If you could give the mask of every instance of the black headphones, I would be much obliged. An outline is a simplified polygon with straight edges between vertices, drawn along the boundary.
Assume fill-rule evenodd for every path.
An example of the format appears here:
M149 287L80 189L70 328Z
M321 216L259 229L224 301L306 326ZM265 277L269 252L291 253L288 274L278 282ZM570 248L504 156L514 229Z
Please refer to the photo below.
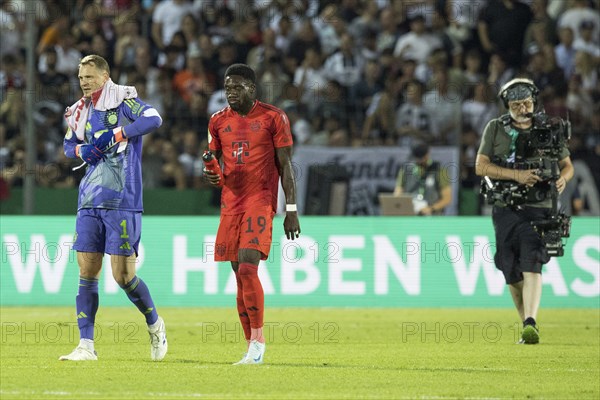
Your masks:
M535 85L532 80L524 78L516 78L506 83L499 91L498 96L502 101L506 109L510 108L509 107L508 102L508 91L515 86L520 85L526 86L530 89L532 96L534 104L534 110L537 106L537 96L539 93L539 89Z

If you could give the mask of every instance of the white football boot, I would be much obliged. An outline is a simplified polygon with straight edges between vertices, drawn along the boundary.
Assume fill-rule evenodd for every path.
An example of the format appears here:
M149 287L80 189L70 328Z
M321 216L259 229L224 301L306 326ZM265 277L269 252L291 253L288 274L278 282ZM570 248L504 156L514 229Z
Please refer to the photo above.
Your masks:
M96 352L89 349L85 347L80 345L73 350L70 354L61 356L59 358L60 361L96 361L98 360Z
M150 346L151 358L154 361L161 361L165 356L167 352L168 348L168 344L166 334L166 329L164 321L160 316L155 324L156 328L152 330L148 329L150 340L151 348Z
M245 357L239 364L262 364L264 360L264 355L266 347L266 343L261 343L255 340L251 340L248 351Z
M240 361L237 362L232 364L233 365L239 365L246 364L246 360L247 356L248 353L244 353L244 354Z

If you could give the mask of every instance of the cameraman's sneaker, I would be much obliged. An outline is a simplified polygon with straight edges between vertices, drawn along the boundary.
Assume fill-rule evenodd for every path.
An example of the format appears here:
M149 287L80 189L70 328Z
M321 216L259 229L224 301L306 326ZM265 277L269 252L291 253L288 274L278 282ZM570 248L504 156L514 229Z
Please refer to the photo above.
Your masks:
M151 349L151 359L154 361L161 361L165 356L167 352L168 348L168 344L166 334L166 329L164 321L160 316L157 321L154 325L155 325L154 329L148 329L149 334L150 338Z
M539 343L539 331L537 327L533 318L527 318L524 323L523 331L521 337L524 344L535 344Z
M58 357L60 361L96 361L98 360L96 352L88 349L85 347L80 345L69 354Z

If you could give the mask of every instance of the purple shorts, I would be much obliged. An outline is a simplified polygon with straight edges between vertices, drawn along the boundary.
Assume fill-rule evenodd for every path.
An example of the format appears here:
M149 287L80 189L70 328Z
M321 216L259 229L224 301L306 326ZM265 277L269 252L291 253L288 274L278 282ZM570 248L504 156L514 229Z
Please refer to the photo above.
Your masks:
M73 246L74 250L82 252L93 252L127 256L134 254L138 255L138 247L141 235L141 212L137 212L107 209L82 209L77 212L75 242Z

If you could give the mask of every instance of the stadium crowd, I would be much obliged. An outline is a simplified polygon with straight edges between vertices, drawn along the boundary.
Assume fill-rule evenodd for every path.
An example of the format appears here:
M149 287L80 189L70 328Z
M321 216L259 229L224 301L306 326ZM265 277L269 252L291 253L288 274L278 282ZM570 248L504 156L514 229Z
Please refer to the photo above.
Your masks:
M81 97L77 75L79 59L88 54L99 54L108 60L115 83L136 86L140 98L155 107L163 117L163 127L144 139L144 187L203 188L201 154L205 146L209 116L226 105L223 93L223 74L230 63L245 62L258 72L259 98L283 109L289 116L296 145L335 146L411 145L418 141L434 145L457 146L461 151L461 187L472 188L479 184L474 172L474 162L482 131L489 120L505 112L497 98L498 88L516 76L530 77L537 85L546 113L572 120L571 159L584 161L592 172L600 170L600 87L598 83L600 17L598 0L138 0L51 0L37 3L33 11L26 0L0 0L0 95L0 167L4 181L11 187L23 184L25 112L34 112L38 147L37 185L49 187L76 187L83 172L71 172L72 162L63 156L64 108ZM25 110L25 12L35 12L37 28L35 109ZM595 186L600 188L600 174L594 173Z

